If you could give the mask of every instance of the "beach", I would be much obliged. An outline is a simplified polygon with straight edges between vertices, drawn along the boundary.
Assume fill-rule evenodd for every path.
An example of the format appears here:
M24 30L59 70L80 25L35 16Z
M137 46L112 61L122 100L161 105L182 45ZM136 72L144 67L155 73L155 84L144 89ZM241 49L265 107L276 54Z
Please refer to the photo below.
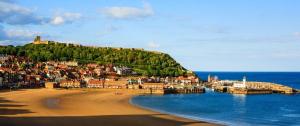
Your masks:
M212 126L217 124L208 123L203 121L197 121L160 113L144 109L129 103L130 98L138 94L133 90L109 89L73 89L69 90L61 89L21 89L23 90L11 91L4 91L0 92L0 125L7 126L27 125L36 126L55 126L59 125L86 126L94 126L98 125L111 126L136 126L140 125L147 126L172 126L176 125L181 126Z

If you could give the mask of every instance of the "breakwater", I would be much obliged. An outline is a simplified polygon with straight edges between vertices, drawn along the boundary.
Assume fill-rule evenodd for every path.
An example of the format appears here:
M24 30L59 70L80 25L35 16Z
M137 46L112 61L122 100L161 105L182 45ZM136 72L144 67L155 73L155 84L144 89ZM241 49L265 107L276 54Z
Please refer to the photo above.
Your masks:
M172 88L156 89L128 89L131 90L136 90L134 91L140 94L185 94L200 93L205 93L205 89L201 87L197 87L193 88Z
M230 82L230 84L228 80L228 83L221 82L207 83L210 87L216 91L221 92L225 92L235 94L269 94L273 93L290 94L299 93L299 90L286 86L279 84L272 83L266 82L249 82L245 83L245 87L243 88L235 87L234 88L233 83L241 83L238 81Z

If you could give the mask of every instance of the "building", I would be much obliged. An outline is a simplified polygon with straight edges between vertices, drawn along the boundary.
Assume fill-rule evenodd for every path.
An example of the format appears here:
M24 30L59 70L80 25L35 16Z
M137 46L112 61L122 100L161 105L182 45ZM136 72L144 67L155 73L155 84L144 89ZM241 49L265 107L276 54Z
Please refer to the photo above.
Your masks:
M207 80L207 82L211 82L211 78L212 79L210 74L209 73Z
M33 44L48 44L50 42L46 40L47 41L42 41L40 36L36 36L35 40L34 38Z
M90 68L95 68L99 66L98 64L94 63L91 63L87 64L87 67Z
M132 68L124 67L114 67L114 71L116 71L116 74L121 75L131 75L133 71Z
M121 81L123 80L119 81L111 80L106 80L104 84L104 88L108 88L119 89L123 89L127 88L127 81Z
M9 59L9 56L8 56L4 54L0 54L0 62L4 62Z
M55 85L55 82L46 82L45 84L45 88L49 89L53 89Z
M95 79L90 79L87 83L87 85L86 83L87 88L103 88L104 84L104 81L103 80Z
M207 81L210 82L215 82L219 81L218 76L211 76L209 73Z
M80 88L80 82L75 80L76 81L68 80L61 80L60 83L60 87L69 88Z
M137 84L128 84L127 87L129 89L139 89L139 85Z
M45 69L47 71L53 71L54 70L54 66L49 64L46 64Z
M243 80L244 81L235 83L233 85L234 88L246 88L246 77L244 75Z
M164 84L162 83L145 83L141 85L142 87L142 89L160 89L160 90L164 89Z
M78 66L78 62L76 61L64 61L59 63L62 65L73 66L73 67Z

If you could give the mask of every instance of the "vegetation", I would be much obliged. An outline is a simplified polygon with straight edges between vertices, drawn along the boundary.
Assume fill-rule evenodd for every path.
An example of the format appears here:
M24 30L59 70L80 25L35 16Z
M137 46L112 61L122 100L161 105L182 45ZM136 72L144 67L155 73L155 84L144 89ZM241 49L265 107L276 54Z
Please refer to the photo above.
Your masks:
M48 45L39 45L29 44L22 46L0 46L0 54L4 54L20 56L26 56L35 61L73 61L77 61L82 64L90 63L107 64L111 64L130 67L140 74L147 76L173 76L186 75L186 69L179 64L171 57L167 54L156 52L146 51L139 49L112 48L106 47L90 47L70 44L50 42Z

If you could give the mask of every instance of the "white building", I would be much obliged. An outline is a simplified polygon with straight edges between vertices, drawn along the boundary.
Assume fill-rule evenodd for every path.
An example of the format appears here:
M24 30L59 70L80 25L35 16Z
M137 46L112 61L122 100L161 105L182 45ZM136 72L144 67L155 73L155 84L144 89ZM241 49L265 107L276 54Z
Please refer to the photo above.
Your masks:
M243 80L243 82L234 83L233 86L235 88L246 88L246 77L244 75Z

